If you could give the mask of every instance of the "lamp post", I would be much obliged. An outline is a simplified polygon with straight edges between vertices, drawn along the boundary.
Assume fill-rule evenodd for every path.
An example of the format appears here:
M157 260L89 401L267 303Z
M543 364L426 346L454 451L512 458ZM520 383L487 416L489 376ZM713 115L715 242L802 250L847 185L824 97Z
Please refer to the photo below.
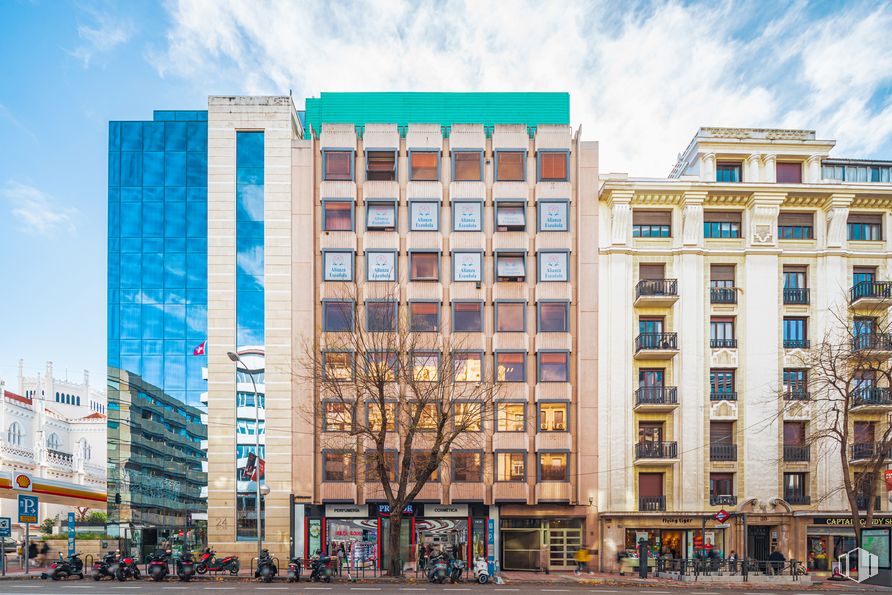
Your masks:
M262 554L261 512L261 477L259 465L260 454L259 411L259 397L253 373L237 353L227 351L227 355L232 362L236 363L236 369L239 363L243 366L251 381L253 389L255 414L255 457L256 455L255 467L257 475L255 498L256 528L257 534L257 555L259 560Z

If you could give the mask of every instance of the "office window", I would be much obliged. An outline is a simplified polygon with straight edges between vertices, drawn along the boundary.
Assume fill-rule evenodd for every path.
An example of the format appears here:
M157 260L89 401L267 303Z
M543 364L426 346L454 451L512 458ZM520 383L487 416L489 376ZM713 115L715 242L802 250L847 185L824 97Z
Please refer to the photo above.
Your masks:
M848 239L858 241L878 241L882 240L882 228L883 214L855 213L850 213L847 220Z
M378 453L374 450L367 450L365 454L366 467L365 472L366 481L369 482L379 483L381 478L380 472L378 469ZM396 451L388 450L383 452L384 475L392 482L397 481L398 457Z
M380 302L366 302L366 327L369 332L396 332L398 320L398 303L391 301L384 301Z
M435 302L410 302L408 306L409 310L409 314L410 330L414 332L439 332L439 304Z
M814 212L785 212L783 211L779 213L778 222L778 239L809 240L814 239Z
M537 254L538 260L538 280L541 282L564 282L569 281L569 252L540 252Z
M561 231L569 231L569 205L568 201L544 201L540 200L538 203L538 231L542 232Z
M569 153L561 151L538 151L539 181L568 181L568 169Z
M807 347L807 318L801 317L784 317L783 322L783 340L785 348L800 348Z
M413 376L416 381L429 382L436 382L438 378L438 372L440 361L439 353L433 352L416 352L412 354L413 368Z
M439 228L439 203L431 201L420 201L414 200L409 202L409 211L410 231L437 231Z
M322 303L323 313L323 330L326 332L351 332L354 327L354 303L351 301L326 301Z
M736 347L736 341L734 335L734 318L730 317L713 317L710 321L710 339L711 347L716 348L731 348Z
M525 470L526 452L495 452L496 466L496 481L503 482L520 482L525 481Z
M323 451L323 481L329 481L350 482L354 481L354 474L353 453L348 451Z
M538 332L569 332L569 302L540 302L537 304L538 310Z
M525 432L525 404L518 402L495 402L496 424L496 431L503 432Z
M807 370L803 369L784 369L783 374L783 389L784 395L788 398L796 398L807 394L808 379L807 378Z
M569 469L568 465L569 453L565 452L545 452L539 454L539 477L541 481L569 481Z
M369 381L373 383L384 382L395 382L399 363L396 353L380 351L382 352L368 352L366 355L366 371Z
M495 264L497 281L508 281L521 282L525 281L525 265L526 253L513 253L497 252L495 255Z
M353 231L353 202L341 201L324 200L322 204L323 212L323 231Z
M524 231L526 228L526 205L522 202L515 202L497 201L495 204L495 227L496 231Z
M451 456L451 460L453 472L453 481L458 482L478 482L482 481L482 462L483 456L481 452L452 451Z
M434 403L427 403L420 406L421 410L419 414L418 405L411 406L410 413L413 420L417 416L417 420L416 428L423 431L431 431L436 429L439 423L440 419L438 411L438 406Z
M741 221L742 215L740 211L704 211L704 238L719 239L740 238Z
M495 181L525 181L525 171L526 151L513 151L497 150L495 153L495 168L496 170Z
M741 182L742 178L741 174L742 168L742 164L738 162L717 162L716 167L716 182Z
M452 153L452 179L455 181L483 181L483 151L454 151Z
M409 162L410 166L409 179L412 181L437 181L439 178L439 151L427 151L409 150Z
M366 277L368 281L395 281L397 276L397 256L395 251L366 251L365 255L366 265Z
M482 269L483 253L478 251L474 252L457 251L452 253L453 273L453 281L458 282L478 282L482 281Z
M353 353L347 352L323 352L323 373L326 380L348 381L353 379Z
M569 382L569 352L540 352L538 355L538 363L539 367L538 382Z
M539 402L539 432L563 432L568 430L568 403L564 402Z
M526 353L510 352L495 352L495 359L498 382L526 382Z
M526 316L525 312L526 306L526 302L495 302L495 326L497 332L526 332L526 327L525 320Z
M459 382L480 382L482 378L483 354L479 352L453 352L454 381Z
M373 181L396 181L397 152L393 150L366 151L366 180Z
M776 162L776 183L789 183L798 184L802 182L802 162Z
M461 402L454 405L454 426L459 429L463 428L467 431L472 432L480 432L483 428L483 404L478 402Z
M483 315L482 317L483 306L482 302L453 302L452 320L453 332L482 332L483 328Z
M396 403L390 402L384 403L383 412L382 416L382 408L378 402L368 402L367 417L369 428L375 431L380 431L381 427L385 424L384 416L386 416L386 431L396 431L396 426L397 414Z
M439 254L435 252L409 252L410 278L411 281L437 281L439 276Z
M417 451L412 451L410 457L410 464L409 473L416 481L426 476L428 481L433 482L439 481L439 466L436 462L436 459L427 452ZM433 470L428 474L428 469L433 466Z
M636 209L632 213L633 237L667 238L671 236L671 211L640 210Z
M323 251L323 281L353 281L354 253L345 251Z
M397 211L396 201L388 201L374 202L366 201L366 229L369 231L392 231L396 229Z
M808 497L807 473L784 473L784 500L795 502L800 502Z
M735 371L732 369L710 369L710 394L716 398L731 397L736 394L735 381Z
M453 231L482 231L483 207L483 203L479 201L453 201L452 205Z
M344 180L349 181L353 180L353 152L349 150L344 151L332 150L325 150L323 153L323 180L328 181L340 181Z
M348 431L352 429L353 425L353 413L352 404L338 401L334 402L326 402L323 404L324 408L324 431Z

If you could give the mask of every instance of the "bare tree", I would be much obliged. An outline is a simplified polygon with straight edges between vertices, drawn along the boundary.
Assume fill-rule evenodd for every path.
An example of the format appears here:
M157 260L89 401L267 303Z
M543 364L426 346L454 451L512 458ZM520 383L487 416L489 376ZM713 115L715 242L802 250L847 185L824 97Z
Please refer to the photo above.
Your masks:
M484 415L492 403L496 389L491 372L486 374L481 345L470 351L456 336L444 331L439 318L439 303L424 304L411 316L405 303L400 304L398 286L376 296L365 296L367 307L354 307L363 303L355 286L349 286L327 309L334 318L328 328L340 331L319 333L314 345L306 349L304 370L316 387L317 397L311 410L324 462L341 479L365 482L367 498L385 500L391 512L388 536L388 567L394 576L402 575L400 544L402 512L429 482L437 481L446 468L479 470L482 479L484 442Z
M885 302L873 307L830 309L830 322L822 338L798 356L800 366L807 371L807 381L788 379L781 393L786 413L799 406L797 402L806 399L812 403L811 429L806 438L806 447L811 449L819 460L823 457L837 458L841 473L840 483L820 496L824 501L841 492L847 502L859 547L860 537L857 527L872 525L878 484L892 453L892 424L889 416L892 411L892 397L890 391L892 342Z

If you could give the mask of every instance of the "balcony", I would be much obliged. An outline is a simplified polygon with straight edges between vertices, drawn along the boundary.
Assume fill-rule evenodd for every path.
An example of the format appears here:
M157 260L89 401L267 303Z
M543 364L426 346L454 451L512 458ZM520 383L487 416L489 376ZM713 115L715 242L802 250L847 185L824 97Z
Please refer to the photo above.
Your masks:
M715 349L737 349L737 339L710 339L710 348Z
M635 410L660 411L668 411L674 409L678 406L677 395L677 388L673 386L647 386L639 388L635 392Z
M710 461L737 461L737 444L711 443L710 446Z
M883 445L882 443L868 442L866 443L853 443L851 446L851 461L857 461L868 462L881 453ZM886 460L890 460L889 456L892 452L887 452L885 456Z
M810 341L806 339L783 339L783 349L810 349Z
M886 281L864 281L854 285L850 291L850 307L855 308L888 307L892 301L892 282Z
M892 356L892 334L888 333L869 333L858 335L852 339L852 351L862 356L868 352L879 357L887 357Z
M737 304L737 288L733 287L714 287L710 289L710 304Z
M662 442L640 442L635 445L635 460L641 462L653 461L658 463L665 462L677 459L677 442L673 441L664 441Z
M850 394L852 401L852 411L856 410L859 412L874 412L883 411L892 406L892 396L888 387L882 387L868 386L855 389Z
M678 352L678 346L677 333L673 332L666 333L641 333L635 340L635 358L652 360L669 359L673 358Z
M737 506L737 496L733 495L718 495L710 494L710 498L709 500L710 506Z
M870 498L866 496L856 496L856 505L859 511L866 511L870 500ZM873 510L878 512L881 508L882 501L880 496L875 496L873 504Z
M670 306L678 300L677 279L641 279L635 287L635 298L634 305L643 307L664 306Z
M788 389L783 392L783 397L785 401L808 401L810 398L810 393L804 390L800 389Z
M665 496L649 496L645 497L639 497L638 510L644 512L662 512L666 511L666 500Z
M810 446L806 445L783 445L783 460L786 462L808 462L810 459Z
M811 501L810 496L801 494L794 494L784 493L784 500L791 505L810 505Z
M807 288L783 288L783 303L786 305L808 305L810 302L810 290Z
M710 401L714 402L719 401L737 401L737 393L729 391L722 391L720 392L710 392Z

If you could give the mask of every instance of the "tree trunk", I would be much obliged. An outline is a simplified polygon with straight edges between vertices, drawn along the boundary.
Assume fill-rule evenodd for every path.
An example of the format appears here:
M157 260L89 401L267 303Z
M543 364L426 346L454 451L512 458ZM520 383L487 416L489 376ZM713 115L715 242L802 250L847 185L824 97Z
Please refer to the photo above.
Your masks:
M403 562L401 559L401 543L402 506L399 509L391 507L388 541L389 556L388 565L390 570L391 576L398 577L402 576Z

